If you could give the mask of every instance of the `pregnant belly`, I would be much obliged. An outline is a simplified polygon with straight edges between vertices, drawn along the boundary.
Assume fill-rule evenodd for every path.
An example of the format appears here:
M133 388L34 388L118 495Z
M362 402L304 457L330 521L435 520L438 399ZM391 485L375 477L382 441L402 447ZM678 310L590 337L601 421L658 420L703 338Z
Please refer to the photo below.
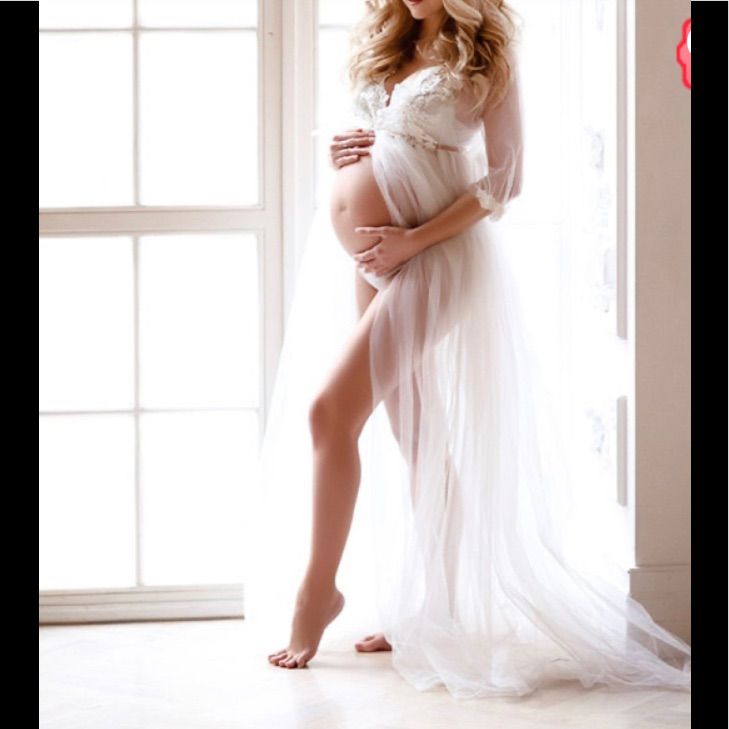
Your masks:
M356 253L371 247L373 243L379 240L379 236L365 236L355 233L354 229L359 226L383 226L391 224L390 216L384 199L381 194L373 173L371 156L365 155L356 162L344 166L336 172L331 199L331 219L335 233L346 251L351 254Z

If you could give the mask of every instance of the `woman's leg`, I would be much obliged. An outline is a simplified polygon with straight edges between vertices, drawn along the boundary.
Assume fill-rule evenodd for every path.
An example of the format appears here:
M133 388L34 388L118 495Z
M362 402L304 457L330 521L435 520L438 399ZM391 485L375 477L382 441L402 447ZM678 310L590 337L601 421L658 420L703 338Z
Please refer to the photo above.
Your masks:
M439 538L433 542L431 532L420 534L423 546L438 551L431 556L443 567L430 575L434 594L445 590L450 614L456 619L459 571L461 556L463 505L458 473L448 441L448 415L442 397L430 374L433 363L426 349L451 330L451 324L458 320L446 306L443 310L444 317L437 323L428 321L432 301L446 301L449 284L443 279L437 289L412 274L401 287L395 282L395 300L386 302L390 310L377 331L378 356L374 359L381 385L378 390L385 393L384 402L393 432L409 469L410 491L413 508L419 503L418 489L435 487L441 491ZM374 633L355 643L356 650L365 652L392 650L383 633ZM382 386L393 370L406 380L388 391ZM410 332L412 348L401 348L402 332ZM405 360L398 363L390 354L401 351ZM433 476L443 473L433 484ZM422 418L427 409L427 422Z
M369 305L377 293L377 289L368 283L359 273L355 268L354 276L355 280L355 297L359 318L363 316Z
M446 457L444 480L445 500L444 516L448 514L447 522L445 526L444 551L445 570L448 583L448 595L452 615L456 609L453 600L458 568L458 550L461 513L460 494L457 487L457 475L449 453ZM399 388L395 387L384 401L393 433L399 444L403 456L414 467L411 476L411 487L413 491L418 479L414 470L418 462L418 441L416 436L413 443L402 443L402 420ZM386 639L384 633L375 633L366 636L354 644L357 651L362 652L391 651L391 645ZM407 416L412 422L411 433L418 434L420 425L421 401L415 371L411 379L410 389L413 399ZM355 289L359 316L363 315L377 291L360 276L356 275Z
M324 630L342 609L344 600L335 585L335 578L350 528L360 479L360 463L357 443L362 429L373 409L369 362L369 339L375 312L376 296L372 296L331 374L310 408L310 423L314 455L312 532L309 564L298 592L292 625L291 637L288 648L268 656L271 663L287 668L304 667L315 653Z
M362 317L367 308L377 292L377 289L370 285L362 276L355 272L355 292L359 316ZM366 636L354 644L357 651L362 652L389 651L391 647L383 633L374 633ZM398 419L398 410L397 387L390 396L385 399L385 406L395 435L399 434Z
M432 292L424 279L414 278L400 286L397 277L389 286L374 296L359 320L339 360L310 409L310 419L314 456L314 471L312 537L309 563L297 596L289 647L269 656L271 663L287 668L304 667L315 654L324 630L342 609L345 600L335 585L335 578L351 524L360 478L358 439L365 424L378 402L374 401L370 368L370 343L374 323L381 303L387 306L403 305L407 315L407 327L412 337L408 360L414 371L419 368L428 342L435 342L445 331L449 317L445 316L437 333L427 332ZM397 362L399 325L393 329L387 318L378 330L376 361L380 396L390 403L403 362ZM403 444L411 454L418 442ZM412 417L412 401L407 413L398 415ZM406 427L404 432L417 432L417 428ZM448 298L442 296L437 300L447 302Z

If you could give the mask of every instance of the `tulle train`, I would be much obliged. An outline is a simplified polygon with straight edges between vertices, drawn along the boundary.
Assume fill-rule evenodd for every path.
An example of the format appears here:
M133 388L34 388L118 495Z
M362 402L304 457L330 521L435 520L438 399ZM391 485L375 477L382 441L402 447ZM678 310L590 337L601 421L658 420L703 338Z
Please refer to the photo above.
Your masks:
M587 517L574 509L570 468L554 407L524 333L517 289L512 280L499 225L486 218L463 233L429 248L407 262L373 300L376 310L370 334L370 367L375 410L363 433L361 494L369 498L374 596L381 627L392 646L392 666L419 691L442 685L457 699L502 695L524 695L553 680L574 679L586 687L599 684L631 688L658 687L690 690L690 646L655 623L642 606L601 573L599 550L594 549L594 564L583 559L595 545L580 543L581 567L575 563L572 538L574 522ZM288 612L307 557L310 521L311 459L307 407L357 320L353 297L354 265L338 244L321 209L315 216L298 276L262 451L260 481L249 510L253 540L248 597L265 613L277 606ZM413 226L430 218L457 197L479 173L468 155L450 151L414 150L405 139L383 133L371 148L374 172L395 225Z

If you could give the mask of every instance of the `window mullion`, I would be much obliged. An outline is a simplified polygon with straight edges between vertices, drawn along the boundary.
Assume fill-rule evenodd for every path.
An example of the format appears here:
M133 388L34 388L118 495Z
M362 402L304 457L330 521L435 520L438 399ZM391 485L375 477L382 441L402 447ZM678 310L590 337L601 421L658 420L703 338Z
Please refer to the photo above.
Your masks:
M132 29L133 49L133 74L132 87L133 91L132 108L133 118L132 122L133 126L133 158L132 162L133 166L133 200L135 205L140 205L140 188L139 165L140 155L139 144L139 39L138 14L138 0L133 0L133 25Z
M134 549L135 555L135 583L138 587L143 585L142 546L142 505L141 482L140 439L140 355L139 347L140 341L139 327L140 323L139 276L139 237L135 235L133 239L133 334L134 338L133 347L133 354L134 358L133 373L134 462L135 537Z
M199 208L142 207L138 208L53 210L41 211L39 221L39 235L74 234L121 234L183 232L256 231L276 226L277 216L275 210L236 208Z

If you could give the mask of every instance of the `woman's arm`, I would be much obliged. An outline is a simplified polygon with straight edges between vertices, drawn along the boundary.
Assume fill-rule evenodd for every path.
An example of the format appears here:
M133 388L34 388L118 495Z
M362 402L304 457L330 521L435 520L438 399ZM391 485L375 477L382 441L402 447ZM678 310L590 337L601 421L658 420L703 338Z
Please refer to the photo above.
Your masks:
M503 214L508 203L521 192L523 169L523 140L518 72L515 59L512 55L511 76L509 85L503 98L497 106L491 107L486 101L486 110L482 117L488 163L488 175L470 185L467 191L432 219L411 230L409 234L417 248L421 250L458 234L486 216L496 220Z
M407 229L394 226L362 227L355 230L363 236L379 235L383 238L378 244L353 256L364 270L381 275L393 270L410 258L432 245L440 243L462 232L487 215L496 220L502 216L508 203L521 192L523 169L523 142L519 79L515 56L511 55L511 79L502 100L497 105L486 103L482 119L488 166L487 175L469 185L467 190L450 205L428 221L416 227Z
M450 205L428 221L414 228L409 229L405 235L411 242L416 254L430 246L441 242L460 233L488 215L489 211L484 208L476 195L471 192L465 192Z

